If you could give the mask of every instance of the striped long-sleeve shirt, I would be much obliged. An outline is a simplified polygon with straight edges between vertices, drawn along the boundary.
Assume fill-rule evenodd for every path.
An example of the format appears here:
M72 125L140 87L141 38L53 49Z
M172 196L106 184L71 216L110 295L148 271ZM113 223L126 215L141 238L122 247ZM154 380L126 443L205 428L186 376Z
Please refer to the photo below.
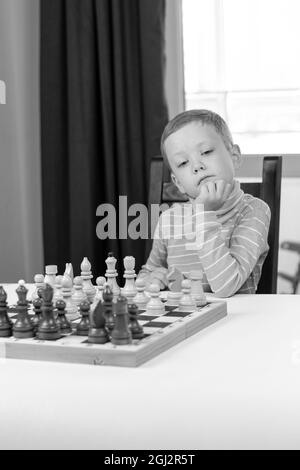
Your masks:
M138 278L142 278L148 284L155 280L159 280L162 288L168 286L168 273L175 268L188 278L191 271L201 270L203 274L202 284L205 292L213 292L220 297L227 297L237 293L255 293L261 273L262 266L269 249L267 241L270 219L270 210L267 204L261 200L243 192L238 181L235 181L230 196L221 209L214 211L200 211L190 203L175 204L161 215L156 229L151 252L149 258L139 273Z

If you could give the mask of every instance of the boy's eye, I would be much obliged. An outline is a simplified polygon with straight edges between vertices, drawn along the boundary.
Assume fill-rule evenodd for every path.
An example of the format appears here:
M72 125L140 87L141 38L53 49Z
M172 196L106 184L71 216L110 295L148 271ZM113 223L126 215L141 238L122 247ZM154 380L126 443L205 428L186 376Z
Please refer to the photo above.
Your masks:
M212 149L202 152L202 155L207 155L211 153L212 153Z
M181 162L178 166L178 168L185 166L187 163L187 161L185 161Z

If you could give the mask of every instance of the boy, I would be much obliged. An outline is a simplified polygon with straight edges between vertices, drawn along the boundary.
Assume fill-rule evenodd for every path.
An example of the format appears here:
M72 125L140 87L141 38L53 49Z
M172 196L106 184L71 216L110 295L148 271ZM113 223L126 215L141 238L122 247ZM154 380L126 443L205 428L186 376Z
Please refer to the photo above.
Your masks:
M186 278L192 270L202 271L203 275L202 283L204 291L213 292L220 297L227 297L237 293L255 293L261 273L261 269L269 249L267 241L270 219L270 210L266 203L261 200L243 192L240 187L239 182L234 179L235 169L240 166L241 158L239 147L233 143L231 134L226 123L219 115L207 110L192 110L181 113L168 123L162 135L161 144L162 155L169 166L172 180L179 190L188 196L190 202L182 205L193 210L190 215L193 227L192 233L185 233L179 237L170 235L170 230L176 231L181 223L177 216L171 217L172 208L162 214L156 231L150 256L137 277L144 279L148 285L153 282L158 282L161 288L167 287L170 274L176 271Z

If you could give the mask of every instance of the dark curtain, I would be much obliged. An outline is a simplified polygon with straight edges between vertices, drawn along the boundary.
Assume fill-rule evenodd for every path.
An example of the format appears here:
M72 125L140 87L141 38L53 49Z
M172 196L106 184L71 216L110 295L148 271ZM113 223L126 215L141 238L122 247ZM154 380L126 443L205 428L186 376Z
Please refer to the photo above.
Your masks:
M60 272L64 272L65 262L72 262L76 274L80 274L80 263L85 255L90 259L94 276L103 275L106 269L105 260L109 251L113 251L118 261L117 267L119 274L123 274L123 257L130 255L135 256L137 270L145 261L145 240L117 239L100 240L96 233L96 225L102 219L96 216L97 207L104 203L114 204L118 218L119 196L128 196L128 206L134 203L147 204L149 166L151 157L159 152L160 137L167 120L167 112L164 94L164 40L165 0L41 0L41 127L43 216L45 264L58 264Z

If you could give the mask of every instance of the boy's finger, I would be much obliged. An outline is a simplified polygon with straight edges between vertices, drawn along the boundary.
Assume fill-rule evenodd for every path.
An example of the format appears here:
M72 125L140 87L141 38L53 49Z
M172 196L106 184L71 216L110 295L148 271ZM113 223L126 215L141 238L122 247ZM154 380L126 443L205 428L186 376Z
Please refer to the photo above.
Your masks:
M226 181L224 180L218 180L215 182L216 186L216 190L217 196L221 198L225 189L226 185Z
M209 194L207 186L207 183L200 186L199 196L198 196L199 198L200 196L201 200L205 199L205 197L206 199Z
M214 196L216 193L216 189L215 182L210 181L205 184L205 185L210 196Z
M231 183L227 183L225 188L223 196L224 198L224 200L226 200L230 194L232 190L232 185Z

